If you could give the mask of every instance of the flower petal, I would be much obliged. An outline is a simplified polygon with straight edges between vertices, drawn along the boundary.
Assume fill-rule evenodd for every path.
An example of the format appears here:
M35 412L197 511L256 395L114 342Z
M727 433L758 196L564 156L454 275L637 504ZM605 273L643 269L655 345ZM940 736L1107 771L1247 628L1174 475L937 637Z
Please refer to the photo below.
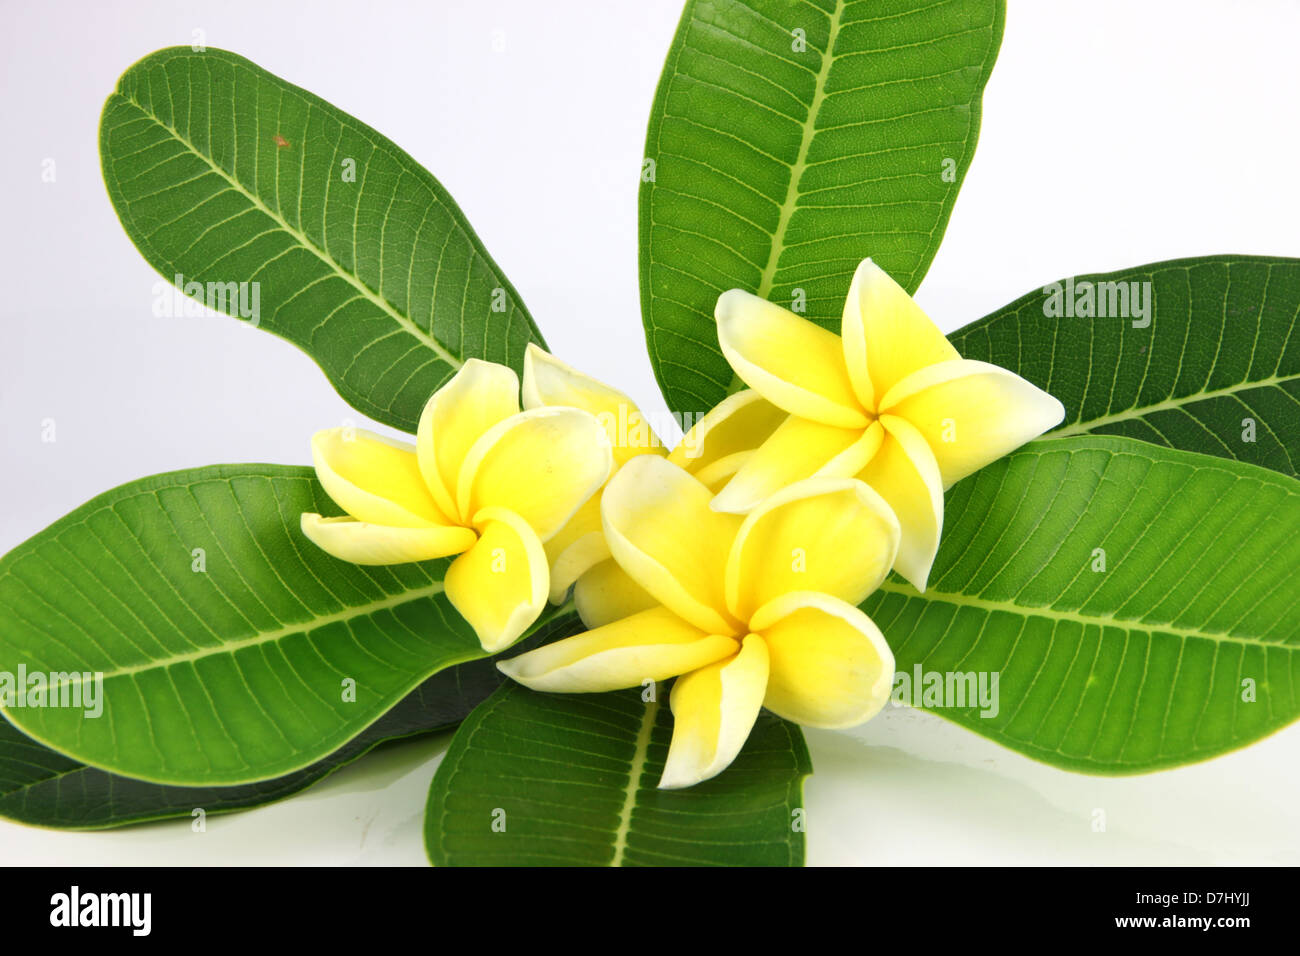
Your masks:
M883 436L882 429L874 422L866 429L842 429L790 415L762 446L741 462L735 474L712 501L714 510L740 514L747 513L764 500L790 484L812 477L851 477L861 469L876 451Z
M303 513L300 520L303 534L320 548L336 558L361 565L385 565L436 559L463 552L475 544L476 535L473 530L458 526L398 527L362 522L350 517L324 517L315 513Z
M907 420L925 437L938 463L945 488L1030 441L1061 422L1065 412L1060 401L1005 368L978 361L957 359L921 369L895 385L882 401L882 409Z
M587 627L594 629L660 604L630 577L613 559L595 565L578 578L574 586L574 603L580 618Z
M727 552L742 519L711 511L709 490L683 470L658 456L640 456L623 465L602 494L602 513L606 539L616 562L656 600L708 633L734 634L738 623L729 618L722 595Z
M319 431L312 437L312 454L318 478L331 498L347 513L360 521L399 527L435 527L453 523L439 507L422 478L414 446L362 429L347 427Z
M834 728L854 726L875 716L890 698L895 667L894 656L879 629L859 608L827 595L809 592L783 596L762 609L753 622L769 650L770 672L763 705L783 718L808 726Z
M537 691L569 693L603 692L642 685L647 681L665 680L734 655L740 646L733 638L708 635L661 606L584 633L552 643L496 665L505 675Z
M726 398L693 425L669 456L669 460L711 487L718 477L729 476L739 465L722 465L737 459L759 447L788 417L788 413L768 401L753 389L744 389Z
M896 515L901 529L901 536L894 568L920 592L925 590L939 543L943 520L943 499L940 472L929 445L921 434L906 420L886 414L880 421L886 436L879 450L857 477L879 493Z
M662 790L688 787L715 776L728 767L743 748L763 703L769 668L768 651L762 639L750 633L745 637L739 652L730 658L693 671L677 679L669 696L675 723L669 750L659 786Z
M622 392L574 369L535 344L530 343L525 354L523 382L523 402L526 409L562 406L575 407L591 413L605 429L612 446L616 466L640 454L665 452L662 444L649 426L636 403Z
M898 382L918 368L959 357L957 352L934 323L905 290L869 258L858 265L844 308L841 328L844 358L856 395L865 408L872 408Z
M754 455L756 451L752 450L732 454L713 462L696 472L694 476L712 492L716 494L722 490L730 480Z
M742 380L776 405L800 417L843 428L864 428L870 423L852 389L839 337L814 323L750 293L735 288L720 295L715 310L720 344L725 357Z
M484 650L494 653L514 643L538 617L546 602L548 590L548 572L544 549L533 530L523 518L504 508L486 508L475 515L474 522L479 531L478 541L450 564L444 579L446 596L454 607L473 627Z
M605 433L588 412L569 407L541 408L525 411L499 422L482 435L466 455L458 481L458 502L461 514L474 514L486 507L504 507L523 517L544 542L560 530L581 505L603 485L612 470L612 451Z
M729 556L726 577L726 592L729 609L739 620L748 621L757 609L785 594L804 591L820 591L856 605L879 586L893 565L900 537L899 521L881 496L857 479L813 478L791 485L763 502L746 519L737 534Z
M562 603L565 595L577 579L593 566L610 558L610 552L604 537L600 512L600 494L589 498L559 531L544 544L550 569L550 602L557 604Z
M495 425L519 412L519 380L510 367L470 358L456 374L437 391L426 404L417 427L417 442L420 470L441 507L449 514L458 514L457 484L461 466L468 452L482 435ZM473 513L459 513L461 521L468 522Z

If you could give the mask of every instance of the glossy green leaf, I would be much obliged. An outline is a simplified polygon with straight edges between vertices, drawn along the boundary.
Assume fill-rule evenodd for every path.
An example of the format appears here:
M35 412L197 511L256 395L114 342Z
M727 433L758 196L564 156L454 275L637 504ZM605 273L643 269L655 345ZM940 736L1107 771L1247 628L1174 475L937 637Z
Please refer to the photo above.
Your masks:
M114 775L78 762L40 745L0 718L0 816L32 825L73 829L100 829L177 817L190 817L197 807L213 815L256 807L296 794L382 744L393 740L454 727L505 680L492 660L476 660L436 673L341 749L313 765L280 778L240 786L195 788L165 785ZM582 628L574 613L555 618L520 646L541 644Z
M738 759L721 775L687 790L657 790L671 736L671 714L665 699L643 704L639 690L593 695L545 695L508 682L463 722L432 781L425 821L426 849L434 865L802 865L804 850L802 781L812 768L799 728L764 711Z
M98 829L189 815L198 807L211 814L260 806L299 792L384 742L453 726L471 709L479 694L457 694L461 670L474 668L476 676L470 687L482 683L485 696L500 683L490 678L496 668L487 660L471 662L435 675L340 750L313 765L280 778L231 787L179 787L122 777L85 765L30 739L0 718L0 816L33 825L77 829Z
M1055 437L1087 433L1123 435L1159 444L1257 464L1296 477L1300 466L1300 335L1294 334L1300 318L1300 260L1257 256L1212 256L1151 264L1112 273L1080 276L1038 289L949 337L963 356L1008 367L1058 397L1066 407L1066 416ZM1150 310L1133 308L1137 302L1151 302Z
M514 289L488 254L450 195L434 177L388 139L330 104L229 52L178 47L158 51L128 68L104 107L100 133L101 162L109 195L127 233L147 260L170 282L201 283L207 305L247 319L301 347L319 364L345 400L371 418L413 432L427 398L469 357L488 359L520 369L526 345L543 340ZM253 287L226 287L226 283L257 283L257 308L253 308Z
M950 698L936 713L1029 756L1072 770L1113 773L1149 771L1207 758L1245 745L1300 718L1300 482L1267 469L1117 437L1081 436L1035 442L955 485L946 498L944 539L924 597L894 577L863 604L893 647L899 672L915 686L915 673L1000 674L997 712L981 717L979 708Z
M713 311L719 293L735 286L781 303L836 331L852 275L859 262L870 255L906 288L915 291L936 252L978 137L981 96L1000 45L1004 13L1000 0L811 0L795 4L785 0L689 1L671 46L651 111L640 199L640 285L648 348L668 406L679 412L706 412L726 395L734 378L718 347Z
M198 786L241 784L283 776L326 757L363 731L429 676L446 667L485 656L472 631L443 595L445 561L365 568L334 559L304 539L298 526L301 512L339 513L309 468L265 465L220 465L148 477L105 492L0 558L0 674L55 674L68 702L96 684L80 675L102 673L102 715L87 718L84 707L6 705L5 716L28 735L77 761L116 773L162 783Z

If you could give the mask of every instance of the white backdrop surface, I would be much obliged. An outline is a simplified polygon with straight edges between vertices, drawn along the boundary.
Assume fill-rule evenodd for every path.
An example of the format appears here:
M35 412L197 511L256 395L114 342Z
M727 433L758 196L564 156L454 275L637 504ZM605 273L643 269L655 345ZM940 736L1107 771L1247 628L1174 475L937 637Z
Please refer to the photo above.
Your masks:
M155 472L224 461L307 463L311 432L356 417L306 356L286 343L219 316L163 319L151 314L154 274L120 229L100 179L96 139L99 109L121 71L145 53L202 36L333 102L388 135L445 182L561 357L627 390L645 408L663 409L643 347L636 280L636 188L649 103L681 7L677 0L434 2L32 2L0 1L0 257L5 293L0 299L0 553L109 486ZM1191 255L1245 252L1300 256L1299 2L1011 1L1000 58L987 89L979 148L941 249L917 299L949 331L1057 277ZM859 730L807 734L817 773L806 784L810 864L1060 863L1135 864L1300 863L1300 727L1211 762L1144 777L1101 778L1066 774L1009 752L930 715L893 709ZM448 736L404 743L352 766L289 802L209 821L203 834L181 821L95 834L51 832L0 822L0 864L420 864L424 793ZM57 442L40 441L45 419L56 420ZM56 182L41 182L45 160L55 160ZM1097 810L1105 811L1106 831L1093 830Z

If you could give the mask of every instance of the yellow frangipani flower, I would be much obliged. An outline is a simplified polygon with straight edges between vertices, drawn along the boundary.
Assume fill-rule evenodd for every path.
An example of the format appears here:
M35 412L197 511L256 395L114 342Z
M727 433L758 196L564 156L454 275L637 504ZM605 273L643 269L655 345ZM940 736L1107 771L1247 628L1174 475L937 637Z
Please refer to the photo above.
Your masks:
M650 608L497 664L511 678L538 691L604 692L677 677L670 696L675 728L660 788L687 787L722 772L739 753L762 707L801 724L822 727L851 726L873 717L889 699L894 669L893 655L878 629L856 605L878 586L894 561L899 539L898 521L879 495L856 479L815 478L792 484L743 517L710 509L711 489L665 458L644 455L625 464L603 491L601 510L607 543L620 570L655 601Z
M1060 401L1008 370L980 361L962 359L933 322L892 278L867 258L856 270L844 308L840 336L757 296L734 288L719 297L715 312L721 349L740 379L789 415L754 454L748 456L712 503L717 511L745 513L785 485L812 476L855 476L873 487L893 508L903 529L896 570L923 591L940 541L945 488L1041 434L1064 419Z
M550 568L550 601L561 604L572 585L578 615L591 628L650 606L655 602L616 566L606 543L600 515L600 493L595 494L545 546ZM615 472L631 459L644 454L666 455L666 449L635 402L626 394L575 369L533 344L525 354L522 391L524 408L575 407L591 413L604 428L612 446ZM697 422L669 458L715 490L733 473L745 455L758 447L786 415L752 391L732 396Z
M421 414L415 446L356 428L336 428L318 432L311 441L318 480L347 517L302 514L303 534L333 556L359 564L384 565L459 555L448 569L444 582L446 597L474 629L484 649L494 653L512 644L539 617L551 586L544 545L605 482L612 468L612 450L603 430L589 413L572 407L519 410L519 377L508 367L471 358L429 401Z

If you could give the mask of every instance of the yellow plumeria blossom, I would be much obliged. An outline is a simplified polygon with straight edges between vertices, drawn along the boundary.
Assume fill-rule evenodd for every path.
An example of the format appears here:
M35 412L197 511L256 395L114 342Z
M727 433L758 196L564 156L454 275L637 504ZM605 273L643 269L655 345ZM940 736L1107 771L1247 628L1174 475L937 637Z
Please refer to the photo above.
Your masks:
M739 753L762 707L801 724L822 727L851 726L873 717L889 699L894 669L893 655L878 629L856 605L881 582L894 561L900 533L896 517L878 494L856 479L815 478L792 484L743 517L711 510L712 490L687 472L659 456L643 456L626 463L604 490L601 510L607 543L621 570L655 600L652 606L626 617L497 664L511 678L541 692L604 692L677 677L670 698L675 727L660 788L684 788L721 773Z
M1012 372L986 362L962 359L935 324L894 280L868 258L857 269L844 307L840 337L773 303L736 288L721 295L715 310L722 351L740 378L788 415L765 443L744 461L712 503L718 511L744 513L787 484L812 476L855 476L872 486L894 509L903 530L896 569L918 589L924 591L943 527L943 489L1057 425L1065 416L1061 402Z
M471 358L429 401L421 414L415 446L352 427L318 431L311 443L318 480L347 517L328 517L305 512L300 519L304 535L333 556L359 564L384 565L459 555L445 573L446 597L474 629L485 651L496 652L515 642L542 612L549 589L549 571L544 545L605 482L612 468L612 451L603 430L589 413L575 408L541 408L520 412L518 376L508 367Z

